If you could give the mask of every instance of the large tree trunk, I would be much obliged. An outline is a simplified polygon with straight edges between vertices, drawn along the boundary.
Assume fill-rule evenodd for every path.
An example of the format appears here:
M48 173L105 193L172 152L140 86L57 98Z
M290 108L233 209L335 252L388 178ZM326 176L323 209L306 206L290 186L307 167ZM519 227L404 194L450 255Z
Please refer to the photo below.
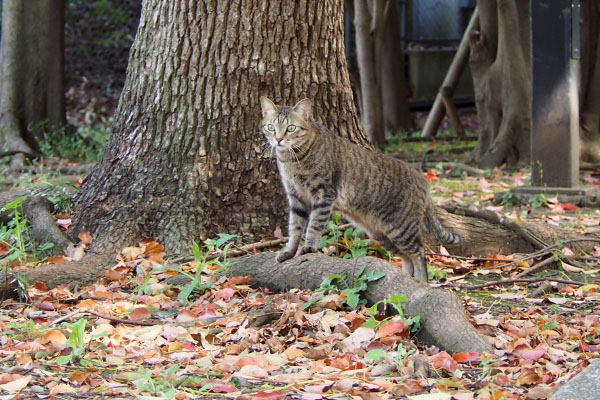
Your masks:
M585 18L584 23L585 31L587 34L587 46L584 47L589 51L584 54L585 70L583 90L583 101L581 111L581 143L580 148L582 160L595 163L600 162L600 29L598 21L598 17L600 14L600 0L591 0L584 3L586 8L582 15Z
M51 127L65 124L64 87L63 67L64 63L64 0L44 0L40 1L4 0L2 11L2 38L0 60L0 128L4 134L0 141L0 146L8 150L35 154L37 144L34 137L42 133L39 124L46 123ZM14 161L20 163L23 157L16 157Z
M527 166L530 160L530 85L529 60L530 56L529 33L529 2L516 0L478 0L479 14L479 30L474 32L470 39L471 52L470 63L474 84L475 97L479 124L479 138L474 154L475 161L482 167L491 167L506 163L510 166Z
M275 165L265 148L265 141L258 128L261 116L259 96L268 95L280 104L292 104L306 96L314 100L316 116L332 131L357 143L368 146L357 117L346 67L343 36L343 2L283 1L258 3L235 0L189 2L185 0L148 0L143 3L141 20L131 52L125 85L116 114L111 136L102 159L87 178L76 198L75 233L87 226L93 236L92 248L97 251L115 250L149 236L156 236L170 254L190 250L192 239L200 242L221 232L238 233L249 239L271 235L277 226L285 224L286 204Z

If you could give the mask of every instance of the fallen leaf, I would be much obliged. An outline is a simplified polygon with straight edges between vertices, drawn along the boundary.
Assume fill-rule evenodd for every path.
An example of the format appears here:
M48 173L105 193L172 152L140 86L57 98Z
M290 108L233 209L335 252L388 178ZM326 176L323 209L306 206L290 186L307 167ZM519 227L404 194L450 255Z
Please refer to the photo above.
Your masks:
M87 246L87 245L91 244L92 240L92 237L90 233L87 229L88 228L83 228L79 234L78 233L78 237L81 241L81 242Z
M445 351L443 351L434 355L429 358L429 362L432 367L438 369L444 369L450 373L454 373L459 367L458 363Z
M66 336L62 332L58 330L53 329L47 331L42 335L43 343L48 343L52 346L56 348L66 345L67 340Z
M215 392L216 393L231 393L239 391L239 389L232 385L226 382L220 381L213 381L212 384L211 391Z
M238 373L243 376L247 377L258 378L267 378L268 374L264 369L259 366L255 365L244 365L239 371Z
M73 393L77 391L76 389L71 386L67 384L61 383L59 383L59 384L55 386L50 390L49 397L53 397L59 394L68 393Z
M536 373L534 369L530 368L523 368L516 382L516 384L520 386L523 385L531 385L536 384L541 382L541 377Z
M141 321L146 319L150 319L151 315L150 311L147 308L143 307L139 307L135 309L130 313L129 312L128 318L133 321Z
M27 386L31 380L33 376L29 375L27 376L22 376L11 381L12 382L5 383L0 385L0 388L8 392L17 392L21 390Z
M392 321L383 325L378 328L375 335L375 339L395 335L401 333L405 330L406 326L405 321Z
M461 352L453 354L452 358L456 361L460 363L471 362L479 361L482 357L483 356L479 353L475 352Z
M255 399L268 400L277 400L285 398L287 395L278 391L268 392L267 392L262 391L255 394L251 395L251 398Z

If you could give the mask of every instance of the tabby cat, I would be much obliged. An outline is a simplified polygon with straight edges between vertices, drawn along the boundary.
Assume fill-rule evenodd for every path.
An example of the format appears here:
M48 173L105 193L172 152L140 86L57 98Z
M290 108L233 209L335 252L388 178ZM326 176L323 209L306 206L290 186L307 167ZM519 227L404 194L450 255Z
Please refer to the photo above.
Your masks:
M400 255L403 261L403 270L419 281L427 282L427 273L424 255L423 237L424 231L434 234L441 243L460 243L461 238L458 234L447 231L437 218L434 205L428 193L428 185L422 174L401 161L366 149L332 133L311 119L312 102L308 99L302 100L292 107L278 106L263 95L261 102L263 118L261 127L276 156L277 164L286 193L290 209L289 218L289 240L284 251L278 255L277 261L282 262L294 256L306 228L306 240L299 254L316 252L324 229L332 211L343 215L362 228L388 250Z

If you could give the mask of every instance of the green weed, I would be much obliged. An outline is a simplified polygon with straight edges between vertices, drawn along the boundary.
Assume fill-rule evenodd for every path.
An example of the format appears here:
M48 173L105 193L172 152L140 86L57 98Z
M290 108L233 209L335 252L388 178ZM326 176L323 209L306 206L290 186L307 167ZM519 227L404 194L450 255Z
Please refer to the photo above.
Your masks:
M361 237L363 232L358 228L346 228L343 232L339 229L341 218L338 214L334 214L331 219L327 224L327 233L323 235L319 246L321 249L333 245L342 250L342 258L350 258L355 259L366 256L370 252L380 253L384 258L391 259L391 254L377 243L370 239Z
M110 131L107 127L98 127L92 128L80 126L74 132L68 132L65 127L49 130L44 123L37 128L41 128L42 135L38 140L38 145L42 154L46 156L52 156L61 157L72 160L78 160L82 162L95 162L100 160L110 133Z
M39 246L36 243L33 239L29 237L29 232L27 228L27 221L23 216L22 204L26 199L23 197L19 197L3 207L1 211L9 211L11 219L7 224L0 225L0 260L7 262L17 261L21 264L25 264L27 261L40 259L45 251L49 250L53 247L53 243L45 243Z
M365 266L362 266L357 272L353 280L353 287L348 287L346 279L341 274L331 274L323 280L319 288L315 291L315 295L301 307L304 311L323 298L328 294L332 293L339 292L345 297L344 304L353 309L357 309L360 304L366 304L366 299L361 299L361 294L367 290L369 283L380 279L386 275L381 272L372 270L365 272Z
M233 243L232 240L238 237L237 235L225 234L218 234L218 239L205 240L205 247L209 250L203 252L197 242L193 241L192 250L196 267L195 273L191 274L179 268L178 271L189 278L191 281L182 288L178 295L178 300L184 303L188 303L190 296L195 292L202 294L212 286L212 281L202 281L202 273L209 265L216 265L220 267L212 273L216 273L224 268L228 266L227 257L227 252ZM220 257L209 259L208 251L220 251L221 255Z

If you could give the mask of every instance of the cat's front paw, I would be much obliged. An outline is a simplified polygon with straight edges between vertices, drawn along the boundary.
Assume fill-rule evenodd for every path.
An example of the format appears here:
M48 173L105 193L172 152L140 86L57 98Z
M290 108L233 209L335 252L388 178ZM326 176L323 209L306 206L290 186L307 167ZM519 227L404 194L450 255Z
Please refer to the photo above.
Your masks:
M283 251L277 255L276 260L279 263L281 263L287 260L292 258L295 255L289 251Z
M300 251L300 255L311 253L315 253L319 250L317 248L310 246L303 246Z

